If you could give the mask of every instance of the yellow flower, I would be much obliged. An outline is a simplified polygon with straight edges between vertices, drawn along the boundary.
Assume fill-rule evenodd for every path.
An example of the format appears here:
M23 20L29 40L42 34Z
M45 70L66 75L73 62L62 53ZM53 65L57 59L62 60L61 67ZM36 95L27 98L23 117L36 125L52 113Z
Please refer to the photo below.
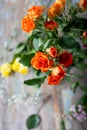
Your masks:
M12 70L18 72L22 74L27 74L28 72L28 67L24 66L23 64L19 63L20 58L16 58L12 65Z
M0 73L1 71L2 76L7 77L11 74L11 65L9 63L6 63L2 64L0 68Z
M24 66L23 64L19 64L18 72L22 74L27 74L28 72L28 67Z
M16 58L12 65L12 70L14 71L18 71L19 67L19 64L21 63L17 62L21 59L20 58Z

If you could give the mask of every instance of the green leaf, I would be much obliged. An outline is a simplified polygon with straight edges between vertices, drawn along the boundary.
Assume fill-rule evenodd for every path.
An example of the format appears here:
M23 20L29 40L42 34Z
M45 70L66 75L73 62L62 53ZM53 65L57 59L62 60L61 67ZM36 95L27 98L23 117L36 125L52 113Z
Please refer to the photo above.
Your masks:
M83 58L80 57L76 55L74 55L73 58L75 64L82 62L83 62Z
M52 45L53 39L48 39L44 45L44 49L48 48L51 43Z
M38 39L34 38L33 43L33 45L36 51L38 51L39 46Z
M27 127L29 130L32 129L36 128L40 125L41 121L41 117L37 114L32 114L34 115L29 116L26 122Z
M79 43L71 36L67 35L63 35L59 40L60 45L64 48L72 49L73 48L80 47Z
M32 58L34 57L35 53L30 53L32 54L26 54L18 61L24 65L29 67L30 65L31 67L31 63L30 63Z
M83 30L87 30L87 19L84 18L74 17L74 19L73 19L67 23L67 24L63 29L63 30L65 33L71 31L72 27L73 28L79 29L83 31Z
M79 78L83 78L83 75L74 73L70 73L70 75L74 78L78 77Z
M76 20L71 20L71 22L70 20L64 28L63 27L63 32L66 32L64 33L69 32L75 21Z
M42 74L41 70L37 70L36 74L38 77L41 73Z
M79 86L79 82L77 82L71 85L71 89L73 89L74 94L76 92L76 88Z
M29 85L35 85L40 83L41 82L41 78L34 78L32 79L26 80L25 79L24 84Z
M70 15L73 17L76 16L77 12L78 14L79 9L79 7L78 9L75 5L71 5L70 7L69 14Z
M25 44L23 42L21 43L16 47L15 54L19 54L24 50L25 46Z
M75 20L75 22L73 26L76 28L79 28L83 30L87 30L87 19L83 18L76 17Z
M27 80L24 81L24 84L29 85L41 85L42 81L43 83L45 79L45 77L40 77L42 78L35 78Z
M77 55L82 58L85 59L87 59L87 52L83 51L79 51L81 52L77 52Z
M34 38L33 43L33 45L36 51L38 51L39 45L39 40L36 38Z
M81 36L82 32L82 30L81 29L71 28L70 33L71 33L73 37L77 38Z
M85 44L87 44L87 38L83 38L83 39L82 43Z
M78 104L80 104L84 106L86 106L86 110L87 108L87 94L84 94L80 99L78 102Z
M85 92L87 92L87 84L83 83L80 83L80 89Z
M69 76L65 76L64 80L68 82L71 82L71 77Z
M87 64L83 62L80 62L76 64L77 68L81 70L86 70L87 68Z
M20 48L21 46L25 44L24 42L20 42L16 47L16 48Z
M36 51L40 50L38 49L42 47L40 46L43 46L43 42L41 38L34 38L33 43L33 45Z

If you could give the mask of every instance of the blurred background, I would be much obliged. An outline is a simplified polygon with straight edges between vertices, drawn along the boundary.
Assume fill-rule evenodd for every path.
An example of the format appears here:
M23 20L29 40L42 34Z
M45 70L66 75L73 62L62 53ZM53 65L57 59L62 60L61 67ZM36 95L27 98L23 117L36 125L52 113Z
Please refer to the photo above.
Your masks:
M27 117L33 113L37 113L38 109L44 104L43 108L41 109L40 113L42 120L42 121L40 125L36 130L60 130L59 127L59 115L58 117L59 111L60 111L62 115L66 115L70 106L80 98L82 94L78 88L78 93L74 95L70 88L69 89L69 84L67 83L61 85L60 84L58 88L50 88L48 87L46 82L43 84L40 90L35 89L31 87L27 87L23 84L23 80L34 76L32 72L31 72L27 75L16 74L13 76L8 77L10 78L4 78L0 76L0 130L27 130L26 125L26 121ZM42 4L47 6L51 5L51 3L55 1L53 0L33 0L35 1L29 0L0 0L0 64L5 63L3 62L8 62L12 59L12 55L13 51L9 52L7 50L12 48L16 46L19 42L23 41L26 39L26 35L21 29L21 21L23 17L26 13L28 8L32 6L33 5L40 5ZM86 124L87 122L81 123L77 121L70 121L65 118L65 122L66 130L87 130L87 126ZM83 16L86 17L86 13L84 13ZM72 0L72 3L76 2L74 1L76 0ZM56 107L60 107L61 108L56 109Z

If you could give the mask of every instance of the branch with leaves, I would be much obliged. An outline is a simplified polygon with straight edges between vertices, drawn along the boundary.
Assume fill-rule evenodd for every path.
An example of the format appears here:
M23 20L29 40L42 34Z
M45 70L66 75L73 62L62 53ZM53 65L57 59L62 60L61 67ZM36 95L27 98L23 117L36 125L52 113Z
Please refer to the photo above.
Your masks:
M87 10L87 4L86 0L81 0L75 5L70 7L68 11L68 14L65 12L66 0L56 0L50 7L38 6L34 6L28 9L27 12L26 16L22 19L22 23L21 23L23 31L24 31L28 34L26 40L18 44L15 50L12 61L9 63L2 64L0 67L0 71L1 75L6 77L15 72L18 72L23 74L27 74L28 72L28 68L32 68L32 69L36 75L36 77L32 79L24 80L24 84L31 86L37 86L39 89L46 78L48 83L51 86L57 85L61 83L62 81L66 82L67 81L71 82L72 78L76 78L76 82L75 83L71 85L71 89L75 92L78 86L82 89L80 90L87 91L86 84L81 82L80 79L82 79L82 75L73 73L71 73L72 68L76 68L80 71L86 70L87 68L87 61L86 63L87 55L87 18L83 18L79 17L79 14ZM32 115L28 118L27 123L27 125L29 129L36 128L40 122L40 120L41 120L39 115ZM62 122L62 130L65 130L64 122Z

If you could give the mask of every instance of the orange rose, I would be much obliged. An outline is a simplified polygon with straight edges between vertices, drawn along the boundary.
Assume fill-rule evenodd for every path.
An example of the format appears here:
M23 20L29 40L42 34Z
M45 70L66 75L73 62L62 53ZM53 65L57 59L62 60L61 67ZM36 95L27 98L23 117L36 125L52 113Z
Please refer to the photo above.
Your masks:
M67 0L56 0L56 2L61 2L65 7L66 1Z
M62 53L59 57L59 63L63 65L65 66L63 67L67 67L73 63L73 61L72 54L66 51Z
M57 14L58 15L61 15L62 14L64 10L64 6L62 2L58 1L56 2L54 2L52 6L48 9L48 17L51 18L55 18Z
M63 77L64 79L65 73L65 72L62 66L60 65L57 66L53 68L51 73L48 77L48 84L51 85L55 85L59 84L62 79Z
M82 11L86 11L87 9L87 0L80 0L78 4Z
M22 20L22 21L21 25L23 30L28 33L32 31L35 27L35 25L34 21L27 16L25 16Z
M48 83L50 85L56 85L60 83L60 80L58 76L54 76L50 75L47 77Z
M54 7L51 6L48 11L48 18L52 19L56 17L56 12L55 14L52 8Z
M65 72L62 66L60 65L57 66L52 69L52 71L51 75L54 76L58 76L60 80L61 79L65 76Z
M46 28L50 30L56 29L58 26L58 24L54 21L50 20L52 21L46 21L44 25L45 27Z
M42 52L37 52L33 58L32 57L31 64L34 68L39 70L39 69L43 72L45 72L49 70L52 66L53 65L53 61L48 59L47 55Z
M58 53L56 48L54 47L50 47L52 48L49 48L46 50L51 57L53 58L57 57L57 55Z
M28 16L33 19L35 19L39 18L42 14L44 10L44 6L32 6L32 8L28 9Z
M84 31L82 34L83 39L84 38L87 38L87 31Z

